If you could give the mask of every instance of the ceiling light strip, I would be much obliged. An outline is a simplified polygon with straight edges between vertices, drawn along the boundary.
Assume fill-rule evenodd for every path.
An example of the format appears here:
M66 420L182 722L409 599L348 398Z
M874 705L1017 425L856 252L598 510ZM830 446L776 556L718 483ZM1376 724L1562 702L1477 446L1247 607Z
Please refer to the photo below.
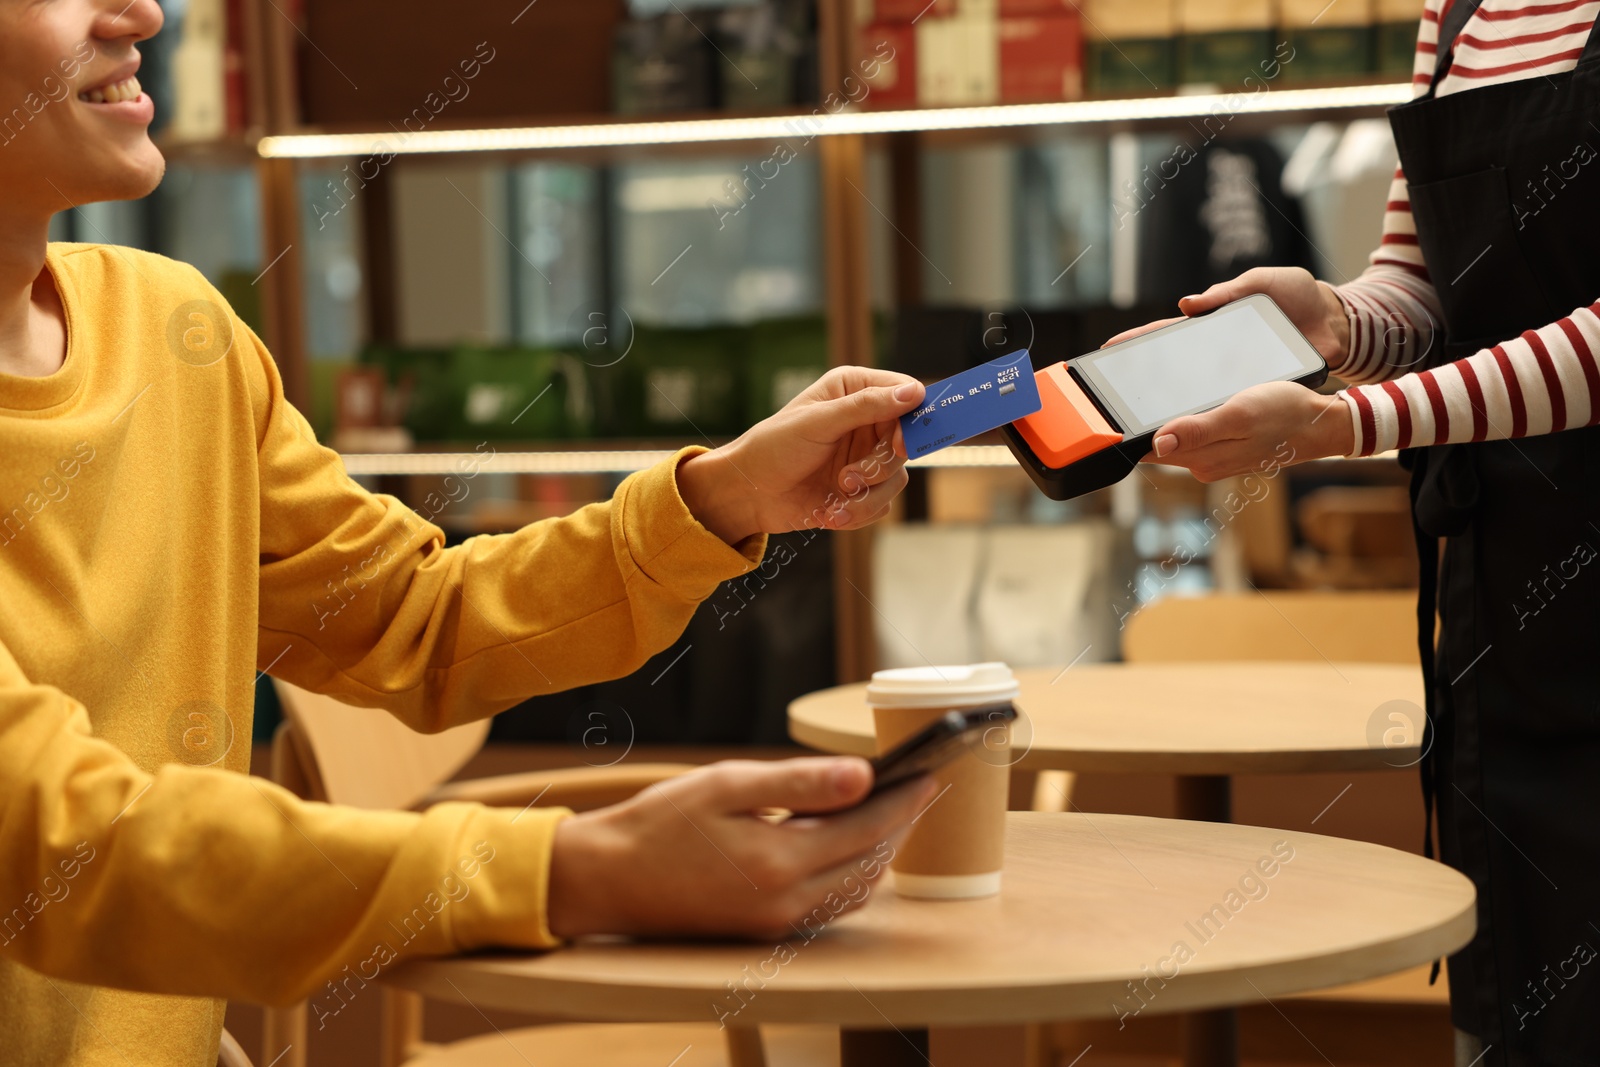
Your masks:
M1087 124L1304 111L1377 108L1407 101L1414 95L1410 84L1183 95L1136 99L803 115L644 121L493 129L402 131L380 133L284 135L262 138L256 149L264 158L322 158L351 156L574 149L746 141L851 134L872 134Z

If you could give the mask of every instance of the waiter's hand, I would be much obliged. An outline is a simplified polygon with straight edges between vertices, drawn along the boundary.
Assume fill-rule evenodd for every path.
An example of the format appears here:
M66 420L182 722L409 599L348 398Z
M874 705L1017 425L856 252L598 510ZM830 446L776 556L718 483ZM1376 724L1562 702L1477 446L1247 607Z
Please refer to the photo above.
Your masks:
M905 447L897 419L921 403L926 389L914 378L889 371L844 366L830 371L775 415L763 421L730 444L684 461L678 472L679 488L687 505L700 522L731 545L753 535L820 527L835 530L857 529L881 518L906 484Z
M915 818L937 797L938 785L929 777L865 801L873 775L867 762L855 756L762 762L730 761L705 767L648 788L622 804L574 816L558 824L551 858L547 912L549 929L560 938L596 934L740 936L783 939L794 936L797 924L815 915L823 922L865 903ZM813 813L778 823L760 816L774 808Z
M1172 420L1157 431L1152 450L1144 459L1188 468L1203 483L1238 475L1276 472L1277 468L1319 458L1348 455L1354 448L1354 426L1347 404L1337 396L1324 396L1294 382L1273 382L1243 390L1217 409Z
M1215 285L1200 294L1183 298L1178 303L1183 316L1162 320L1119 334L1105 343L1111 345L1179 321L1186 317L1198 315L1251 295L1264 294L1273 300L1297 328L1318 350L1336 374L1348 356L1350 335L1348 315L1332 286L1317 280L1306 270L1299 268L1255 268L1232 280Z
M1346 404L1336 397L1325 397L1295 383L1270 383L1242 391L1216 410L1173 420L1159 430L1147 459L1189 468L1200 481L1210 482L1237 475L1257 473L1317 458L1348 455L1354 448L1354 428ZM1333 288L1301 268L1257 268L1178 302L1184 318L1204 313L1251 295L1264 294L1273 300L1336 372L1348 356L1350 334L1348 316ZM1108 346L1179 321L1177 317L1151 323L1109 339Z

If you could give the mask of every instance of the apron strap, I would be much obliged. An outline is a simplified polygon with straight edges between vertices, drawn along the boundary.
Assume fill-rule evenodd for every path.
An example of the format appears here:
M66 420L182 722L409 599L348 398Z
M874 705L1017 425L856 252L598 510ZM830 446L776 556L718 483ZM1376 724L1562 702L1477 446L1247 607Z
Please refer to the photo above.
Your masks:
M1433 828L1437 790L1437 739L1432 719L1436 710L1436 654L1435 645L1440 555L1438 538L1424 529L1417 515L1417 501L1422 492L1430 460L1438 461L1425 448L1412 453L1411 487L1413 530L1419 558L1419 583L1417 609L1418 646L1424 683L1424 719L1420 773L1424 805L1424 857L1435 859ZM1441 970L1441 961L1437 958L1431 963L1429 986L1436 982Z
M1443 80L1454 60L1454 45L1457 38L1481 5L1482 0L1454 0L1441 19L1436 51L1436 66L1425 98L1433 98L1436 88Z

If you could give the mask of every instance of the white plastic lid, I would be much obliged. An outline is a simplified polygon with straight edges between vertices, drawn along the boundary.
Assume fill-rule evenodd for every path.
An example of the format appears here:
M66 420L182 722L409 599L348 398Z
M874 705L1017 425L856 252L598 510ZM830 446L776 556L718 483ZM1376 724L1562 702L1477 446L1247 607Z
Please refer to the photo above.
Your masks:
M971 665L909 668L885 670L874 673L867 690L867 702L875 707L952 708L1010 700L1018 696L1019 686L1009 666L1001 661Z

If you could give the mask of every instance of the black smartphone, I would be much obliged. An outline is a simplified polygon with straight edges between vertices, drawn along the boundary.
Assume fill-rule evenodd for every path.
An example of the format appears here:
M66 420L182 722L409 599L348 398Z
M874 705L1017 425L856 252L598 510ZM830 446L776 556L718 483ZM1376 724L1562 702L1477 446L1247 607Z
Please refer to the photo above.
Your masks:
M874 777L871 795L876 795L939 767L970 747L980 744L986 731L1009 724L1019 716L1010 701L959 711L950 711L888 752L871 761Z

